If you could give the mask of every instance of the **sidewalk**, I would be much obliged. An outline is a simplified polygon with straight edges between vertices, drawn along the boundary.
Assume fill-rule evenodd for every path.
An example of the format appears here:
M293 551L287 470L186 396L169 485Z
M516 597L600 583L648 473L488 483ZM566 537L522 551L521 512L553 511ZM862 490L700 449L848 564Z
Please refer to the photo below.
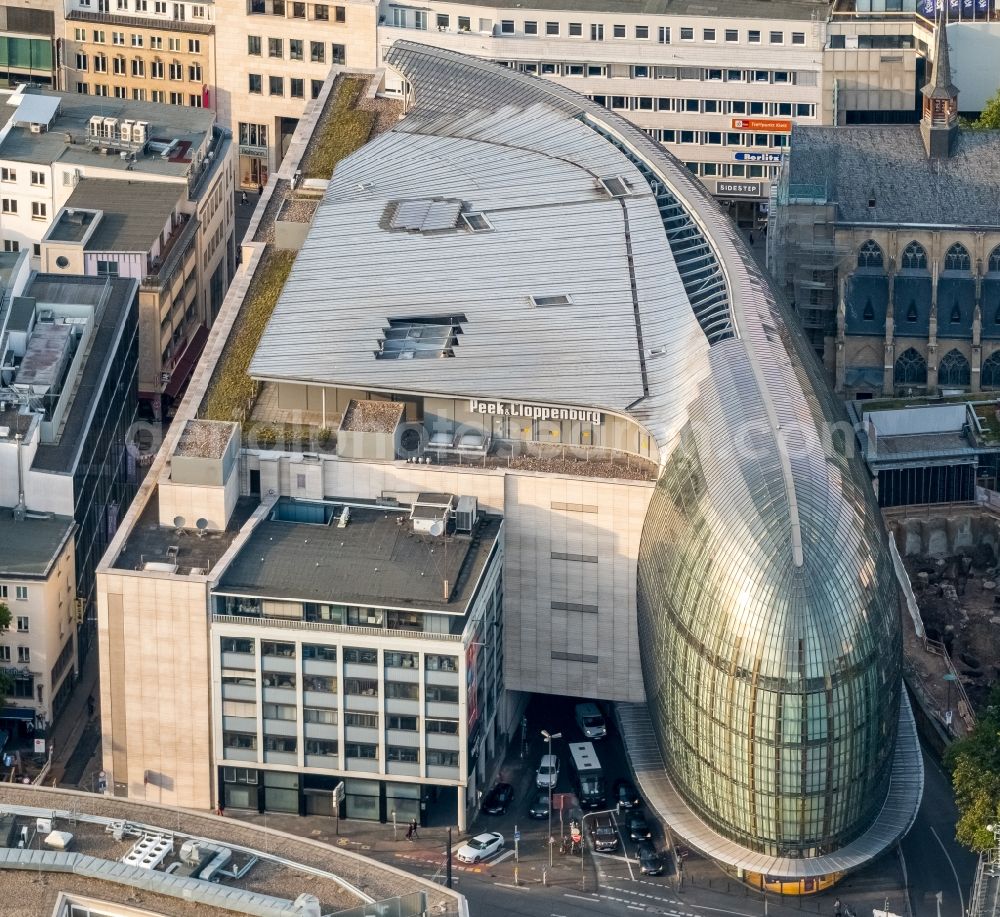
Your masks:
M99 717L98 661L96 645L85 659L71 697L48 737L52 750L52 769L45 782L49 785L61 784L68 765L80 746L86 728L90 720L87 707L88 697L93 696L96 704L95 719Z

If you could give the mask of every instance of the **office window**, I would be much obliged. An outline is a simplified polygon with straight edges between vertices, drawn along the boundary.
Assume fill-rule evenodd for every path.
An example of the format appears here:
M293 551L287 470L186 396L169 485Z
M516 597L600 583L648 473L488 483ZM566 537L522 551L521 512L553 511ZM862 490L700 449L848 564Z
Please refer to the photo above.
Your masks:
M262 94L262 76L259 74L254 74L252 73L248 75L248 91L252 94Z
M331 63L335 65L344 65L346 61L346 46L342 44L337 44L335 43L331 45Z
M107 57L102 54L95 54L93 61L93 67L95 72L106 73L107 71Z
M134 58L131 63L131 71L133 77L141 77L145 75L145 64L143 58Z
M154 50L162 50L162 36L150 36L149 43L149 47Z
M777 44L779 45L784 43L784 36L782 32L778 31L771 31L769 36L769 40L771 44Z
M178 38L168 38L168 50L176 52L179 52L181 48L181 40Z
M199 92L194 94L189 94L188 99L188 107L202 108L204 104L203 97ZM190 309L186 314L186 318L190 319L193 313Z
M805 33L799 32L792 32L791 43L794 45L805 45Z
M306 18L306 4L303 2L293 2L291 6L291 18L303 19Z
M114 31L112 34L112 43L115 45L125 45L125 37L123 32Z
M604 25L600 23L591 24L591 35L590 33L591 40L598 41L604 40Z
M412 763L418 763L419 759L419 750L416 748L396 746L387 746L387 760Z
M713 28L707 28L703 30L703 41L708 42L716 42L716 30Z
M726 29L724 37L726 42L734 43L739 41L739 33L737 29Z
M8 587L5 585L0 585L0 599L8 599Z
M150 63L150 77L154 79L164 79L164 62L157 60L155 60Z
M16 586L15 591L15 596L17 600L28 600L28 586Z
M635 38L638 39L644 40L649 38L649 27L645 25L636 25L635 28Z
M105 30L93 30L93 41L96 43L105 43Z
M36 202L32 202L32 219L37 220L47 220L47 203L35 201ZM25 587L17 587L19 591L24 588L25 592L25 598L27 597L26 593L27 591ZM21 598L20 594L17 598Z
M627 30L625 24L613 24L613 37L623 39L627 37Z
M29 618L26 616L17 616L16 622L17 632L20 633L29 633Z
M682 27L680 31L680 37L682 41L692 41L694 37L694 29L691 27Z
M108 260L97 260L97 275L103 277L119 277L119 262Z
M447 30L450 26L450 15L438 13L436 17L436 22L438 30L441 31Z
M545 34L548 36L558 36L560 33L560 24L557 22L552 22L550 21L545 23Z
M202 80L202 68L200 64L196 63L189 65L188 76L190 81L199 82Z
M748 30L748 41L751 43L760 43L761 39L761 34L759 30Z
M191 8L191 12L192 18L198 19L202 19L206 18L206 7L203 5L193 5Z
M523 30L526 35L538 35L538 23L535 21L525 21L523 25Z
M173 3L173 20L184 21L185 19L185 7L183 3Z
M94 95L101 97L107 97L109 94L109 89L108 85L104 84L95 84L94 89Z
M11 660L11 654L10 647L3 644L0 648L0 662L5 662L9 663ZM5 244L5 251L10 251L6 247L6 241Z
M119 56L114 58L113 63L113 71L115 75L126 75L126 62L124 57Z
M41 187L46 185L46 177L45 172L33 170L30 173L30 182L32 186L37 186Z
M304 98L304 80L300 78L290 78L290 96L293 98Z
M414 28L418 30L427 30L427 12L423 10L417 10L414 14Z
M27 664L31 662L30 652L30 648L25 646L18 646L17 649L18 664Z
M79 51L76 55L76 69L78 70L85 71L89 69L88 60L88 54Z
M76 90L78 94L89 94L89 85L84 82L76 82Z
M274 96L284 96L284 81L283 77L277 76L269 76L269 95Z
M313 16L315 20L324 21L329 21L329 7L325 4L315 4L313 7Z
M165 95L164 91L158 90L153 90L151 93L151 101L159 103L165 103Z
M346 8L343 6L335 6L335 21L338 23L346 23Z
M144 41L142 34L132 33L131 38L131 42L133 47L143 47Z
M148 0L135 0L135 8L136 12L148 12ZM120 8L126 8L121 6L121 3L125 0L119 0Z
M183 65L178 61L172 61L169 66L169 78L172 80L179 81L183 79Z
M299 61L303 61L304 49L304 44L303 40L293 39L289 39L289 56L290 60Z
M86 41L86 30L81 28L77 28L74 32L74 37L75 41L82 42Z
M269 56L271 58L283 58L283 40L279 38L268 38Z
M311 51L310 56L311 62L318 63L325 63L325 43L321 42L311 41L310 46Z
M200 45L200 39L188 39L188 53L200 53L201 50Z
M659 43L667 44L671 44L671 28L662 26L658 28L658 39Z
M19 252L19 242L15 240L4 240L3 248L4 252L15 253Z
M513 20L502 20L500 26L501 34L514 34L515 30L515 24Z
M569 23L569 33L570 37L582 37L582 23Z
M406 10L399 7L392 7L392 14L393 19L392 23L393 27L400 28L406 28Z
M248 55L255 56L261 56L261 37L259 36L250 35L248 38Z
M323 86L323 81L319 80L310 80L311 88L311 98L314 99L318 98Z
M154 5L154 11L156 14L165 15L167 12L167 5L166 0L155 0Z

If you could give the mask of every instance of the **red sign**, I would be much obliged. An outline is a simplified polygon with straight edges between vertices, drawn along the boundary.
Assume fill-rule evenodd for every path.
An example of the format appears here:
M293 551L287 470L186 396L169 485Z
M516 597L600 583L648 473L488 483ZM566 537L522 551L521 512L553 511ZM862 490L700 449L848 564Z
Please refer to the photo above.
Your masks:
M744 118L732 118L732 130L764 131L780 133L790 133L792 128L792 121L788 119Z

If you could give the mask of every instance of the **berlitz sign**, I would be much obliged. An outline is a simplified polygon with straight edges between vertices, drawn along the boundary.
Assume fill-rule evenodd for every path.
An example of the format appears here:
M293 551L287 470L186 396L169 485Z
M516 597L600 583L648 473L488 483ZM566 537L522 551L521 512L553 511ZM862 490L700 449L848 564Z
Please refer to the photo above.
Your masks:
M544 406L505 401L470 399L470 409L473 413L540 420L561 420L582 421L598 424L602 424L603 414L598 411L576 408L570 408L553 405Z

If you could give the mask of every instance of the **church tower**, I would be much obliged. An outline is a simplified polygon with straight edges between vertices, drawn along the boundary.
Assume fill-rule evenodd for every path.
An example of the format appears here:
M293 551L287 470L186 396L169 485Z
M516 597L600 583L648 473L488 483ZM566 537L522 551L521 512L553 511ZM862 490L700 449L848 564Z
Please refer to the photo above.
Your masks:
M958 88L952 83L946 21L942 12L936 26L933 78L922 88L923 100L923 112L920 124L921 133L928 158L949 158L958 129Z

